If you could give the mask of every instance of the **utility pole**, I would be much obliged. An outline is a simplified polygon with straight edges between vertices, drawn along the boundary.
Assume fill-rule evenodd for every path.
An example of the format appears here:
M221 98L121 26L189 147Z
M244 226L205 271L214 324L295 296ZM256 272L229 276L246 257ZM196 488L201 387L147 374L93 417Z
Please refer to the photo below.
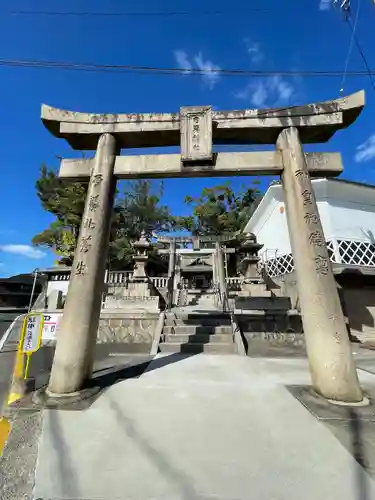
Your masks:
M332 5L340 9L343 13L345 17L349 16L351 11L351 4L350 0L332 0ZM371 0L374 2L375 4L375 0Z

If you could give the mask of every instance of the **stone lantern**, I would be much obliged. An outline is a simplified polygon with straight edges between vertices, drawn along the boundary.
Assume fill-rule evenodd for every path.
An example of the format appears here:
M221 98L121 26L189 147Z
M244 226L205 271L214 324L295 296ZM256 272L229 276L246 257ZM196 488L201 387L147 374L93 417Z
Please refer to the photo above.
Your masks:
M260 259L258 255L259 250L265 245L257 243L256 236L252 233L248 233L244 235L244 239L240 245L240 250L244 255L239 264L241 274L244 280L249 283L254 282L259 282L260 276L258 269L258 264Z
M145 231L142 231L140 239L133 244L134 249L135 247L136 253L133 258L134 262L134 268L133 279L144 281L147 281L146 268L146 264L148 260L148 255L151 244L146 237Z
M265 291L265 285L258 268L259 260L258 252L264 245L258 243L256 237L253 233L248 233L243 235L242 241L240 245L240 251L244 255L239 264L242 279L241 284L241 292L238 294L241 296L262 295L262 296L270 294Z

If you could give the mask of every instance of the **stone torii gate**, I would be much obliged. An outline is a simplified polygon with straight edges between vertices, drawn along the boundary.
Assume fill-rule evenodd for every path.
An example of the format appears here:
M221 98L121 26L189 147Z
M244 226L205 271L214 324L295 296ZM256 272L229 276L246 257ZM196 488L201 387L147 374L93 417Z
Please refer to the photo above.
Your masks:
M114 198L116 179L256 175L280 175L284 191L288 224L298 286L301 310L313 387L322 396L335 401L354 403L363 399L356 372L347 331L327 250L324 236L310 177L338 176L343 170L340 153L303 153L302 143L326 142L337 130L345 128L355 120L364 106L364 91L346 97L326 102L280 109L225 111L212 111L211 107L183 107L176 114L90 114L65 111L42 105L42 122L56 137L65 139L74 150L96 150L95 159L62 160L59 176L63 179L90 181L79 238L75 254L69 288L47 393L51 396L71 394L84 388L91 373L99 319L111 214ZM213 153L213 144L276 144L276 151L231 153ZM120 156L120 149L169 146L181 145L181 154Z

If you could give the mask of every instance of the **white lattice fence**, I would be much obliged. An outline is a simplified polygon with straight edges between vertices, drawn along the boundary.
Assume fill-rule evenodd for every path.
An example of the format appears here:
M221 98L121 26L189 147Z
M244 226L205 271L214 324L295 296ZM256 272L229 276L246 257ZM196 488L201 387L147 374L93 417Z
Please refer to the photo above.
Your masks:
M375 244L368 242L361 241L343 240L337 240L338 249L342 263L351 265L370 266L375 266Z
M292 253L278 256L276 250L274 253L275 257L271 258L267 258L267 254L263 254L263 261L261 265L262 267L270 277L274 277L283 275L288 274L294 271L294 265ZM326 243L328 252L331 262L339 262L336 258L334 241L329 239ZM374 253L374 266L375 264L375 251ZM348 261L343 263L349 263ZM374 247L375 250L375 244Z
M263 263L263 267L265 270L267 275L273 277L290 273L294 271L294 266L292 254L282 255L268 260Z
M330 258L331 262L337 262L334 246L334 241L332 240L330 240L326 242L327 246L328 253Z

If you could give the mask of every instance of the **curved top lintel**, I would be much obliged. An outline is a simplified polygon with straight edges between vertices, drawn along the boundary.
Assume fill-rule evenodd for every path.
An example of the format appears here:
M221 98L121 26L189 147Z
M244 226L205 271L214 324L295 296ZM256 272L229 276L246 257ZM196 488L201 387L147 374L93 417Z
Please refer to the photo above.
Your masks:
M212 119L215 125L213 132L213 142L227 141L235 143L241 143L245 141L232 139L235 132L228 129L235 128L237 133L244 129L251 129L265 134L264 140L258 137L253 140L252 133L248 134L247 142L264 143L273 142L273 136L270 129L277 131L288 126L296 126L301 130L302 140L309 142L324 142L338 129L347 127L357 118L365 104L365 94L363 90L350 95L333 100L292 107L261 109L251 109L227 111L212 111ZM176 141L176 132L179 136L180 120L180 113L153 113L97 114L77 112L59 109L43 104L41 111L41 117L44 124L54 136L66 138L76 149L85 149L88 143L87 134L97 138L101 133L108 132L124 136L120 142L125 142L125 134L138 134L138 140L133 142L144 145L139 138L140 134L155 134L155 140L150 142L150 145L158 145L156 135L174 134L174 138L169 142L165 140L159 145L173 145ZM303 134L303 129L311 128L314 124L314 134ZM336 116L331 120L324 120L323 115ZM316 140L312 140L312 135L316 136ZM314 117L322 117L317 121ZM323 133L319 133L318 129L322 129Z

